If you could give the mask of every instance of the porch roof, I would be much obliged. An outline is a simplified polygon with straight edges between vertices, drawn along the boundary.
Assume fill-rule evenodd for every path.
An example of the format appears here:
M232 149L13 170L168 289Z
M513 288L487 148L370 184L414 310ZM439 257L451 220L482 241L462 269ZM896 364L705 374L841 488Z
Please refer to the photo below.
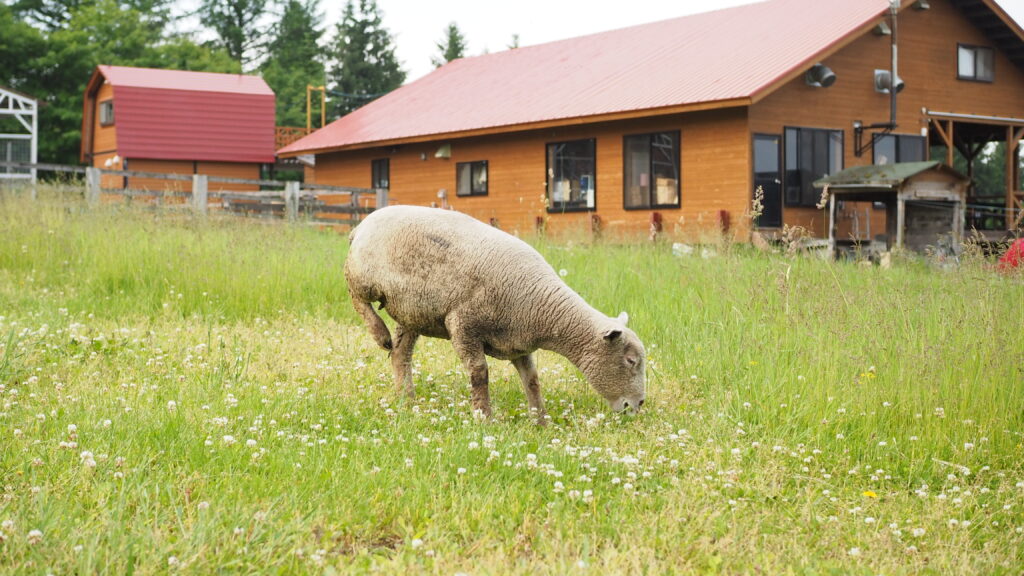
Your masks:
M906 180L928 171L934 171L949 175L954 179L966 181L967 177L937 161L926 161L877 165L858 166L846 169L833 175L822 178L814 182L815 188L822 188L827 186L831 189L868 190L895 190L901 187Z

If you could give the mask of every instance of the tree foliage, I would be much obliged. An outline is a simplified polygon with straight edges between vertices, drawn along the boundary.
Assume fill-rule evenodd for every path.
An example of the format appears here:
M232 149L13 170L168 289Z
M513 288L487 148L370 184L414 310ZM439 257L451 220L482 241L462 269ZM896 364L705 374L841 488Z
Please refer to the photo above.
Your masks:
M200 21L219 36L215 44L223 49L244 68L250 63L260 57L265 33L261 23L267 9L267 0L201 0L199 9Z
M167 34L166 2L140 1L93 0L76 4L36 2L37 15L29 17L23 4L20 20L16 10L0 4L0 84L25 92L42 103L39 109L39 156L41 161L74 164L79 156L84 89L96 65L102 64L231 72L241 70L223 51L199 46L187 38ZM50 28L40 22L44 7L47 14L59 15L58 4L65 7L68 17L55 28Z
M276 95L278 125L291 126L306 126L306 85L320 86L324 84L325 67L322 61L318 43L323 31L315 27L318 20L316 0L287 0L280 20L274 25L266 59L260 69L263 78L274 91Z
M376 98L401 86L407 76L398 62L390 32L383 27L381 15L375 0L348 0L341 21L337 26L337 31L331 55L334 61L329 76L332 99L330 110L333 117L340 117Z
M445 64L454 60L464 57L467 47L465 38L455 22L451 22L447 27L445 31L445 38L440 42L435 44L441 55L432 57L431 61L435 68L439 68Z

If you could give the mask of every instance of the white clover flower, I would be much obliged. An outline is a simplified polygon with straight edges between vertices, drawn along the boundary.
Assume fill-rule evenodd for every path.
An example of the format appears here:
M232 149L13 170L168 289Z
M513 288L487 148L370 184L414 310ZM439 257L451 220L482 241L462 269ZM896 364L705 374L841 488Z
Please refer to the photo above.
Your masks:
M233 436L229 435L224 435L222 439L223 443L228 446L232 445L236 443L236 439Z
M855 557L860 556L861 552L860 548L856 547L852 547L854 548L850 548L847 552L849 556Z
M173 400L171 400L167 402L167 411L172 412L176 411L177 407L177 402Z
M461 467L457 469L457 474L462 475L463 475L467 472L466 468L462 467Z
M418 538L414 538L410 543L410 545L413 549L417 549L423 546L424 543L422 539Z
M205 510L209 508L211 504L207 501L200 501L197 505L197 509L200 510Z
M28 533L27 538L28 543L33 545L38 544L43 540L44 536L42 532L37 529L33 529Z

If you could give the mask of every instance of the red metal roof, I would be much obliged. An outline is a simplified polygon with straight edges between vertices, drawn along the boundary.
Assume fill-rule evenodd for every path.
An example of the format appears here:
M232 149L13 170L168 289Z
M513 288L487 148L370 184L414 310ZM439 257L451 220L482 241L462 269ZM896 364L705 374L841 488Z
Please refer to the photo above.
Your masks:
M275 94L259 76L137 68L100 65L95 71L89 90L97 90L103 79L113 86L114 111L118 152L124 158L267 163L274 162Z
M455 61L369 104L279 151L284 156L507 127L524 127L551 122L684 107L710 103L745 104L787 76L814 63L821 54L887 13L890 0L774 0Z

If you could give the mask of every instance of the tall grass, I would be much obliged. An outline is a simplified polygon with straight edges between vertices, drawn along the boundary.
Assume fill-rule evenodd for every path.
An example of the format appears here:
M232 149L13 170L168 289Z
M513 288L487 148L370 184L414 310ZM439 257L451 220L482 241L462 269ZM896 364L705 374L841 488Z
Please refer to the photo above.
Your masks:
M391 382L387 355L375 347L351 312L340 271L348 242L337 231L112 207L86 211L79 204L0 199L0 418L0 573L328 572L607 573L1017 573L1024 548L1024 331L1022 278L995 273L977 259L947 271L910 259L886 270L716 245L713 258L675 257L667 244L531 240L572 287L609 316L625 310L649 351L648 403L638 416L613 416L568 362L544 352L538 362L552 424L533 427L514 371L501 361L490 363L496 419L477 423L470 415L466 377L446 342L423 339L415 357L417 401L400 401Z

